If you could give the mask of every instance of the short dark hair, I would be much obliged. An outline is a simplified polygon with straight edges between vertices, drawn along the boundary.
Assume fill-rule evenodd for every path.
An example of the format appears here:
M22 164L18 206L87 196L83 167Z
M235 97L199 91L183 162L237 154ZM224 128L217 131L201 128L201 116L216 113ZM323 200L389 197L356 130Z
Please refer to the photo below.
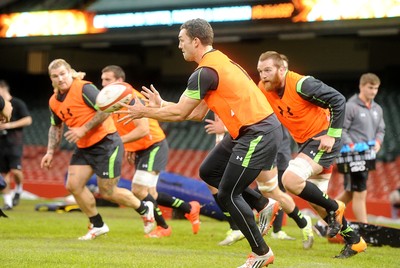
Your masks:
M181 25L180 29L186 29L187 33L188 36L193 39L197 37L201 42L204 45L212 45L213 43L214 34L213 30L211 26L207 21L203 19L197 18L198 19L194 19L186 21L185 23Z
M102 69L102 73L107 72L113 72L115 76L116 80L117 79L121 78L124 82L126 77L124 70L119 66L115 65L108 65Z

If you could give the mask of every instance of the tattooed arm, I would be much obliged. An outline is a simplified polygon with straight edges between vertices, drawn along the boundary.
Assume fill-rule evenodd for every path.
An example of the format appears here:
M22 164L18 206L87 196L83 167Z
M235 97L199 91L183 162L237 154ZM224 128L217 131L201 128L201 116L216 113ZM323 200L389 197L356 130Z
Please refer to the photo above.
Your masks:
M110 114L99 111L97 111L93 118L85 124L83 126L74 128L69 128L69 129L64 135L67 141L71 143L75 143L81 138L86 135L86 133L103 122Z
M51 167L52 162L54 153L56 149L59 145L61 141L63 127L63 123L56 125L51 125L49 129L48 136L48 145L46 155L42 158L41 163L41 168L45 168L50 169Z

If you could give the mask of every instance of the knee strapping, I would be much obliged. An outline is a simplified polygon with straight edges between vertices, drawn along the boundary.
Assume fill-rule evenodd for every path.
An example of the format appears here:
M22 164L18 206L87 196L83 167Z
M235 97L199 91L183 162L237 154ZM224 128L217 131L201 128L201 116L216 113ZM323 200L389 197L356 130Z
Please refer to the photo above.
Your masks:
M258 189L261 191L266 192L270 192L274 190L278 185L278 176L276 175L268 181L266 182L258 182L257 180Z
M132 183L150 187L153 187L157 185L159 175L152 174L152 173L147 171L141 170L137 170L134 175Z
M300 177L304 180L306 180L312 175L313 171L312 167L307 161L307 160L300 158L296 158L294 159L289 161L289 164L287 169L286 170L294 173Z

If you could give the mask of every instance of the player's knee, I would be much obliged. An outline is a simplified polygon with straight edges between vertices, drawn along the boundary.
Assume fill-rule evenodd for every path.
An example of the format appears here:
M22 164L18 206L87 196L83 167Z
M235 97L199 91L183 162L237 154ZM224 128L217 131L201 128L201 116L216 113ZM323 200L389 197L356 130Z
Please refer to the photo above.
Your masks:
M67 180L65 187L67 191L74 195L80 194L84 189L84 187L82 187L73 182L72 182L69 180Z
M311 164L306 160L298 157L294 159L289 161L289 164L286 170L285 175L287 175L288 170L289 171L293 173L298 177L305 181L306 180L312 175L313 171ZM287 176L283 176L286 177L288 177ZM284 179L287 180L287 178ZM284 185L287 186L287 185L288 184Z
M210 174L211 170L206 166L208 165L202 164L201 165L199 169L199 174L200 178L204 180L205 181L207 181L207 178L211 177L210 176Z
M199 169L199 175L201 179L209 185L215 188L218 188L220 178L217 178L213 177L212 172L212 170L205 165L202 164Z
M267 192L267 193L271 192L278 187L278 177L277 175L275 176L269 180L265 182L263 182L257 181L258 189L263 192Z
M69 193L74 194L75 194L75 190L73 186L71 184L67 183L65 186L66 189Z
M151 172L146 171L142 170L137 170L135 173L135 174L132 181L132 185L135 185L142 186L147 189L152 187L156 187L158 180L159 176L158 174L154 174Z
M101 184L103 185L99 185L99 192L104 199L112 201L113 200L113 196L114 190L116 186L114 185L107 185Z
M141 186L136 184L132 184L132 189L131 189L133 194L138 198L141 200L146 197L148 193L145 188Z

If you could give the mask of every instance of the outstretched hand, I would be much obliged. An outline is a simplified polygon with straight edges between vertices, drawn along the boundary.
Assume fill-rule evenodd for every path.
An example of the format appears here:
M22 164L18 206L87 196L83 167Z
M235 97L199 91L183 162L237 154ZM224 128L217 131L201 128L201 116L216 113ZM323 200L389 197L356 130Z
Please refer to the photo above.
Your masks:
M163 100L160 95L159 93L151 83L150 88L150 89L144 86L142 86L142 90L141 92L147 99L149 108L150 107L157 108L161 107Z
M126 108L127 109L122 109L114 112L115 114L119 114L126 115L116 121L119 122L125 121L124 124L128 124L130 122L135 119L138 119L143 117L143 111L145 107L140 100L136 94L135 93L134 100L135 100L133 105L128 105L124 103L120 102L118 103L122 105L122 106Z

